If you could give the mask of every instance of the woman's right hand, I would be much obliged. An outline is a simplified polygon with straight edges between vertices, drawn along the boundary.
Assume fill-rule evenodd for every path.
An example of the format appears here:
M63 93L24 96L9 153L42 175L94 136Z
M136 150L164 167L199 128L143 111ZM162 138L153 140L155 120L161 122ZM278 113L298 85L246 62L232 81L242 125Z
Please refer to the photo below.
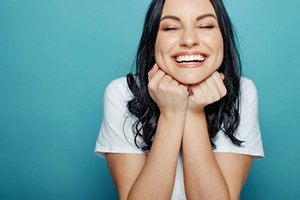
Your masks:
M148 72L148 87L149 93L152 98L158 106L162 114L173 114L177 112L186 112L187 109L188 97L189 96L188 87L182 84L181 84L163 71L162 71L156 63L153 68Z

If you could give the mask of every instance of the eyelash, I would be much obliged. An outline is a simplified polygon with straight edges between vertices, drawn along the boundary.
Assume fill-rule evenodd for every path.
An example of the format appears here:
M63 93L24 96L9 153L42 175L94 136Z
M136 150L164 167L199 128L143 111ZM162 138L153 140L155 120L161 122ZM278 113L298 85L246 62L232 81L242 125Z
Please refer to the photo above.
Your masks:
M212 29L216 26L212 25L202 25L204 26L200 26L197 28L204 29ZM172 31L180 29L177 27L166 27L162 29L164 30L162 31Z
M178 28L176 27L166 27L162 29L165 31L169 31L178 30Z
M200 29L212 29L216 26L212 25L205 25L203 26L199 26Z

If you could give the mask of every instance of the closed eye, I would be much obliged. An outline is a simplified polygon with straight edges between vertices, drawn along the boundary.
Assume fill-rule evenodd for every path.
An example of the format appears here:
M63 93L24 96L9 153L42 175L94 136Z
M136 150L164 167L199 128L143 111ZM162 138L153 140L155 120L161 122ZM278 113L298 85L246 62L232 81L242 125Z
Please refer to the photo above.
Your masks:
M216 26L212 25L203 25L198 27L201 29L212 29Z
M165 28L161 28L165 31L172 31L180 29L177 27L163 27Z

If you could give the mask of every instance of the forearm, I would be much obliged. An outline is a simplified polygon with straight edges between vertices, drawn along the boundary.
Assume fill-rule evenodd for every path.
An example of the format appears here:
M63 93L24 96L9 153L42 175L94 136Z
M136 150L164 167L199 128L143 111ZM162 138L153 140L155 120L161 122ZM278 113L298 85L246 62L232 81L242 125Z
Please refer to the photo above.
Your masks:
M184 125L185 115L175 115L173 116L160 116L154 140L146 162L143 168L132 187L130 191L128 199L170 199L172 194L176 171L177 162L181 144Z
M214 155L212 151L206 123L205 113L201 112L200 114L190 113L187 114L183 137L182 145L183 157L184 174L185 188L186 194L188 199L220 199L224 200L229 199L229 194L227 186L224 178L220 170Z

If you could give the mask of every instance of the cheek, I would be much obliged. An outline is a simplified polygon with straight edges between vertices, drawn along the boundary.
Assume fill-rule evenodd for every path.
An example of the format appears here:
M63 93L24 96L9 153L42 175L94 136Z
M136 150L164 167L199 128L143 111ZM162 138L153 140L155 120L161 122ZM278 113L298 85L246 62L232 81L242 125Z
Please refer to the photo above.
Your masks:
M160 65L160 63L162 59L161 49L160 48L158 43L155 44L154 53L155 59L158 65L159 63Z
M207 35L204 37L202 37L203 40L210 48L211 49L215 52L220 51L218 50L223 50L223 42L222 35L221 35L217 33L213 33L209 35Z
M216 56L217 56L218 60L221 59L221 62L223 59L224 45L222 36L219 34L212 34L214 35L207 36L205 39L205 41L206 43Z
M220 39L218 44L216 44L216 48L218 49L218 53L219 55L222 59L223 61L224 47L223 39L222 38Z
M158 42L157 44L156 42L155 47L155 53L154 51L155 61L157 65L158 65L161 70L166 71L164 62L163 52Z
M168 56L168 46L164 38L158 35L155 45L154 51L155 60L158 65L162 70L166 71L166 59Z
M160 58L161 52L161 46L162 42L161 44L161 38L159 34L158 34L155 44L154 52L155 50L154 54L156 59L158 59L159 56Z
M158 33L155 45L155 54L157 54L159 53L163 55L167 55L176 45L178 42L178 38L177 34L170 34L162 33Z
M217 34L219 35L215 38L219 38L215 40L214 45L216 49L217 52L218 50L218 53L222 58L223 59L224 46L223 39L221 34Z
M224 57L224 45L222 37L221 37L219 41L218 50L219 48L218 52L219 50L218 55L218 57L220 61L220 66L222 62Z

